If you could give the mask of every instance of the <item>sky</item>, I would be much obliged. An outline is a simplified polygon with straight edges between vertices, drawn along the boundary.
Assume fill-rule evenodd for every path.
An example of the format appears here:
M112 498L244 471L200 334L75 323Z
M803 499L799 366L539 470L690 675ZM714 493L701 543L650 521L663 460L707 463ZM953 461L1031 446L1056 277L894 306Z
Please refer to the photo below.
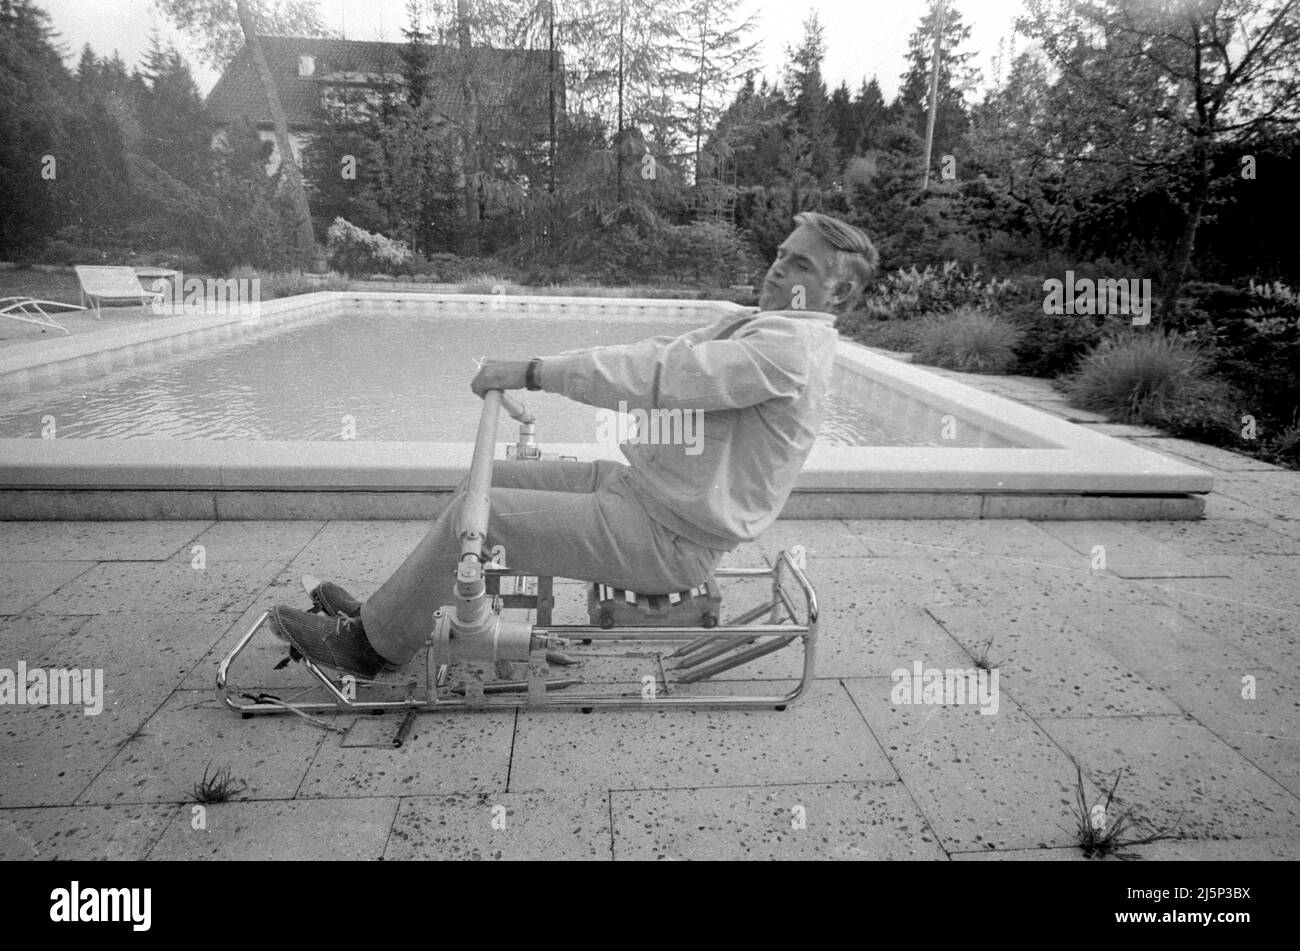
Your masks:
M760 42L758 68L770 80L780 80L784 70L786 46L796 46L803 37L803 22L811 9L817 11L825 32L827 50L822 73L829 91L845 80L854 92L863 80L877 75L886 101L892 101L905 68L908 39L926 9L926 0L742 0L741 10L758 14L754 38ZM35 0L51 17L53 28L60 34L70 68L74 67L82 46L88 42L98 55L119 52L130 67L138 64L147 49L150 30L157 26L165 39L171 39L190 63L201 92L206 95L219 76L198 62L191 39L176 32L149 0ZM400 41L405 18L405 0L319 0L325 26L344 31L348 39ZM965 50L976 54L973 63L983 71L986 82L992 77L992 60L1001 39L1011 36L1013 19L1021 12L1021 0L952 0L973 32Z

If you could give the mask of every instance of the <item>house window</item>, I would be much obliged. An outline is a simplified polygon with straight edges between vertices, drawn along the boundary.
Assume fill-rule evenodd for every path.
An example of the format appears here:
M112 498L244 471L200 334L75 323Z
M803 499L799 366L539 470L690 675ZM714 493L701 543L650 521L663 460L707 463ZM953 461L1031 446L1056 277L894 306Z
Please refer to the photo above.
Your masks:
M313 76L315 69L315 62L313 56L304 54L299 57L299 77Z

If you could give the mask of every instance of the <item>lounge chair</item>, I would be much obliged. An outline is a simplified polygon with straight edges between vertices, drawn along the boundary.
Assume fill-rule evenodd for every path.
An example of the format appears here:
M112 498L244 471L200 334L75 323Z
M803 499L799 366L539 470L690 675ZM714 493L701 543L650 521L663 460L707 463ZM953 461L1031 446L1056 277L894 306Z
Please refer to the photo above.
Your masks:
M68 329L44 311L41 305L53 306L75 310L86 310L83 306L21 296L0 298L0 317L31 323L42 327L61 330L66 334L71 334Z
M136 301L142 304L149 300L160 301L166 296L165 292L144 290L133 268L126 266L75 266L75 271L80 284L83 302L88 302L93 306L96 319L102 319L100 301Z

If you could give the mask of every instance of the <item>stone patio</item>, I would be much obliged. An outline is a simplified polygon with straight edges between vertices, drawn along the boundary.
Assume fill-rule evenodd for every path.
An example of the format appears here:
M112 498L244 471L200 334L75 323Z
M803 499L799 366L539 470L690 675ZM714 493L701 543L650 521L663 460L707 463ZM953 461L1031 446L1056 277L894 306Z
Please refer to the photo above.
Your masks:
M402 748L358 745L295 716L243 719L221 707L213 685L218 661L260 612L275 603L301 604L298 576L311 572L368 595L424 532L417 522L0 522L0 669L103 667L106 699L98 716L70 706L0 706L0 859L368 858L603 859L773 858L1082 859L1075 842L1075 761L1081 767L1091 805L1122 771L1115 806L1162 828L1177 822L1174 839L1134 849L1148 859L1300 858L1300 474L1147 430L1081 419L1087 425L1205 467L1217 477L1203 522L1163 522L915 519L780 521L759 544L741 547L727 563L752 564L764 553L803 543L823 608L817 682L808 696L785 712L496 712L421 716ZM983 716L977 706L895 705L890 673L900 667L970 668L988 641L1001 678L998 713ZM975 385L1076 419L1041 380L949 374ZM190 793L205 771L223 767L242 785L233 801L196 811ZM330 725L346 729L358 716L330 715Z

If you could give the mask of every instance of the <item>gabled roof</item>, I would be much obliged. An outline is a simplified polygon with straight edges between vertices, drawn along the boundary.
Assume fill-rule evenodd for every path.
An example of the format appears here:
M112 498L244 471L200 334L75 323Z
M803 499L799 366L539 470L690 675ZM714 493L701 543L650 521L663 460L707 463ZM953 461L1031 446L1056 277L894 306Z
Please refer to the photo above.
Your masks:
M262 36L261 42L291 127L304 128L317 124L322 86L352 85L363 77L390 74L396 81L402 64L400 53L406 43ZM545 50L516 50L476 47L472 49L472 75L480 105L492 110L511 103L539 109L544 118L547 108L547 65L549 53ZM229 65L206 99L209 112L218 122L230 122L245 117L256 124L269 124L272 117L246 45ZM453 47L429 46L432 98L439 110L452 115L463 106L464 96L454 72L458 51ZM562 57L557 50L557 106L563 107ZM314 75L299 76L299 60L302 55L314 57Z

